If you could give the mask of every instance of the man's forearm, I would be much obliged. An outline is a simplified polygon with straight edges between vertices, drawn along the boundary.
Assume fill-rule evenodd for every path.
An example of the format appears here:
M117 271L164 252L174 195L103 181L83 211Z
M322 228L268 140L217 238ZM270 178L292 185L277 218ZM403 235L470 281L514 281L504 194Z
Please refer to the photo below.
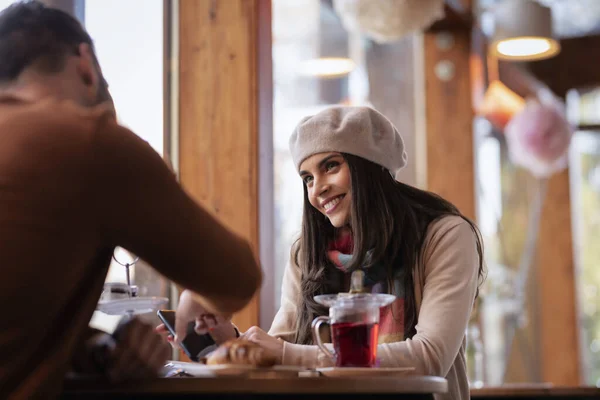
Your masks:
M229 315L239 311L248 304L260 288L262 281L262 271L248 242L232 234L228 239L222 241L228 243L227 251L217 251L218 247L214 249L214 261L204 265L203 271L188 270L195 275L182 284L195 293L194 297L208 312L221 315ZM205 279L196 279L203 274ZM210 282L206 278L211 278Z

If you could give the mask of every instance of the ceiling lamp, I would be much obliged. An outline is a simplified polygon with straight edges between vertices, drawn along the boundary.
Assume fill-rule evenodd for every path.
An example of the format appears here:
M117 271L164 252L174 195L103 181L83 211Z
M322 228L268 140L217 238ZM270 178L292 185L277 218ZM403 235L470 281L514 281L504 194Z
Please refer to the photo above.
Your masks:
M311 59L300 63L298 70L299 74L304 76L324 78L338 78L346 76L355 69L355 65L354 61L348 58L336 57L324 57L326 58Z
M378 43L389 43L394 42L411 33L423 30L435 22L444 18L444 0L333 0L333 5L344 26L348 31L362 34Z
M553 38L551 9L531 0L505 0L496 5L493 11L494 17L494 31L491 42L490 51L500 59L518 61L531 61L549 58L559 53L561 45Z

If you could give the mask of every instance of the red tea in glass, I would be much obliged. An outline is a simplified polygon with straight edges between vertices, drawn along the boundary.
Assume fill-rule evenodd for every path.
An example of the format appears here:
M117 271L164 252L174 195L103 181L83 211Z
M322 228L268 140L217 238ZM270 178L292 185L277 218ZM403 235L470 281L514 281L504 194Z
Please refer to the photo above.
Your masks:
M364 294L340 297L329 309L329 316L322 316L315 318L312 325L314 342L334 361L337 367L369 368L374 366L376 361L379 328L380 306L393 300L394 296L388 295L383 302L377 295ZM319 335L319 328L322 323L326 323L330 325L331 334L334 353L324 346Z
M331 328L332 340L336 355L336 365L339 367L370 367L374 365L377 353L378 334L379 328L378 323L344 322L331 324Z

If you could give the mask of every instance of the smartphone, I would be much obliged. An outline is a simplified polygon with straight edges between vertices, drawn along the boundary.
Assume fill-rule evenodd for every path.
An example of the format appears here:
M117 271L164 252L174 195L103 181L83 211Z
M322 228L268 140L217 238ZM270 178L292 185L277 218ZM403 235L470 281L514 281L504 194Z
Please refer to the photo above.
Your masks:
M210 334L199 335L194 331L195 322L193 321L188 324L186 337L182 341L180 345L181 348L188 357L193 361L198 361L198 354L207 347L216 344L210 335ZM171 334L175 337L175 327L176 313L172 310L159 310L157 313L158 318L160 319Z

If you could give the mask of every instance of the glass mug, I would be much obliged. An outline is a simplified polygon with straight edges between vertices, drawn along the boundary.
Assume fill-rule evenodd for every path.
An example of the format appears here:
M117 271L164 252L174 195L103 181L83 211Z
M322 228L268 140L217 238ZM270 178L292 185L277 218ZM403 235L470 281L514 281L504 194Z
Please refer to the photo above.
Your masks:
M380 312L378 303L369 300L359 301L339 301L329 308L329 317L321 316L314 319L312 323L312 331L314 341L324 353L334 361L337 367L373 367L376 362L379 327ZM319 335L319 328L324 323L329 323L334 353L324 346Z

